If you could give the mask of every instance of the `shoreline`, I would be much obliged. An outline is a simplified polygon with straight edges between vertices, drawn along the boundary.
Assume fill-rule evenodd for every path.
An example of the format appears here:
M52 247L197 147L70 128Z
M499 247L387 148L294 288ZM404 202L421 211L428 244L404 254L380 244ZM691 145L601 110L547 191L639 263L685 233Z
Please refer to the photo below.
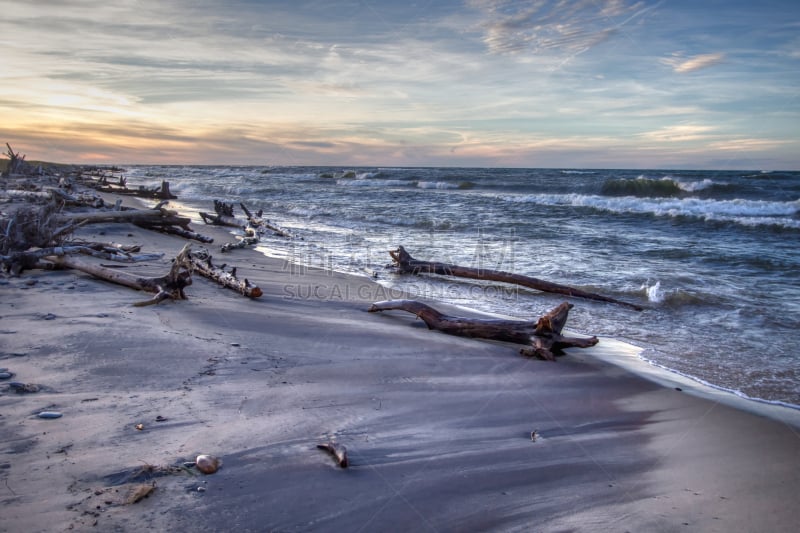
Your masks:
M29 272L0 287L0 338L4 343L1 365L17 373L13 379L42 385L36 394L13 394L0 381L0 475L1 531L186 530L498 530L521 530L790 531L800 518L792 497L800 487L800 437L789 425L653 383L603 359L613 340L585 350L571 350L556 363L523 359L510 344L449 336L428 330L408 313L367 314L368 294L379 285L370 279L310 268L295 270L254 250L236 250L224 258L265 291L259 300L250 300L198 277L187 290L189 300L136 309L129 305L147 296L73 271ZM79 229L88 238L141 243L145 252L165 251L164 259L128 267L131 272L159 275L186 241L126 224L102 224ZM200 452L221 456L224 467L214 475L180 474L136 477L136 482L157 484L152 496L133 505L123 501L142 465L170 465L191 460ZM331 439L348 447L352 465L343 471L314 446ZM341 286L342 299L316 299L313 287ZM195 230L215 236L212 253L227 230L194 223ZM62 411L60 420L39 420L33 415L43 408ZM286 285L310 291L286 295Z
M604 355L603 360L613 365L619 366L643 378L671 389L678 387L706 399L718 401L735 408L786 423L800 429L800 405L751 397L739 391L714 385L701 379L658 364L642 356L645 349L638 346L631 341L600 335L601 341L619 343L619 349ZM328 287L323 285L315 288L287 287L285 296L293 297L297 295L320 300L329 299L349 299L350 295L344 294L335 287ZM391 280L385 280L386 284L375 282L379 287L372 290L364 290L361 299L380 300L409 297L401 289L397 288ZM451 310L460 309L467 316L475 316L510 319L520 319L516 316L489 312L434 300L429 302ZM171 201L180 213L191 216L195 228L210 227L196 214L204 209L197 203L187 203L183 201ZM271 259L288 262L291 268L328 271L319 267L303 265L258 249L263 245L259 243L253 250ZM362 280L375 281L368 275L331 269L332 272ZM231 236L241 233L229 228L217 228ZM565 331L589 336L592 332L577 332L566 326ZM146 202L140 201L142 207L147 207ZM622 356L622 351L628 355Z

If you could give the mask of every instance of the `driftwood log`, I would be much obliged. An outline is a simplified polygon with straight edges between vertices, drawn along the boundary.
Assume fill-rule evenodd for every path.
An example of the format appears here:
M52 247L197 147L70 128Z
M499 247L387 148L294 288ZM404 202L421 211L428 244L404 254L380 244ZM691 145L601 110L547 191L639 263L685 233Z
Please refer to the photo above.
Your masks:
M201 275L212 280L225 287L236 291L245 296L252 298L257 298L263 295L262 290L247 279L240 279L236 277L236 267L232 268L230 272L225 272L224 267L216 267L212 262L212 256L205 251L191 252L188 257L193 271L197 272Z
M149 230L182 237L188 239L208 244L209 243L213 243L214 239L210 237L191 230L184 227L177 226L166 223L152 223L145 221L135 221L134 224L139 227Z
M87 223L118 222L130 222L142 228L183 237L205 243L213 243L213 238L203 235L192 230L189 225L191 218L181 216L175 211L164 209L163 202L152 209L128 209L124 208L115 210L63 214L58 216L59 221L71 221L82 224Z
M420 274L425 273L513 284L545 292L560 294L568 296L606 302L622 305L639 311L644 310L641 306L601 295L523 275L501 271L479 268L473 268L437 262L418 260L413 257L400 245L397 250L389 251L395 267L402 273Z
M292 235L287 231L271 223L270 221L263 218L263 213L260 211L254 215L245 205L244 203L240 203L240 206L247 217L249 225L257 229L267 229L273 232L275 235L288 238L292 238Z
M478 319L450 316L442 313L427 304L414 300L391 300L373 303L368 312L377 312L395 310L402 310L415 315L423 320L430 329L459 336L497 340L527 345L519 351L522 355L531 356L554 362L556 355L561 355L563 349L571 347L584 348L594 346L599 340L595 337L585 338L568 337L561 334L570 310L574 305L564 302L543 316L537 321L529 321L494 319Z
M154 225L174 225L187 228L191 220L187 217L179 216L176 211L167 210L162 208L156 209L130 209L111 211L79 212L73 213L65 213L58 216L59 220L66 221L84 221L88 223L115 222L123 222L146 223Z
M71 255L57 256L47 256L46 259L57 266L78 270L109 282L155 294L151 300L134 304L140 306L158 303L166 299L180 300L187 299L183 289L192 284L191 275L187 262L190 246L187 244L176 257L168 274L158 277L144 277L112 269L80 259Z
M258 244L260 240L255 231L252 227L247 227L245 230L245 236L239 237L237 236L238 241L225 243L221 247L221 252L225 253L235 249L244 248Z
M254 216L242 202L240 206L247 217L247 219L236 218L233 213L233 205L215 199L214 203L215 209L215 213L200 212L199 214L206 224L232 227L245 230L249 227L253 228L258 232L262 232L268 230L279 236L289 238L293 237L290 233L274 225L268 220L263 219L260 212Z
M133 196L142 198L167 200L179 198L171 192L168 181L162 181L160 187L149 189L143 186L136 189L127 189L127 179L119 177L119 186L114 186L108 183L107 178L103 176L97 186L97 190L101 192Z

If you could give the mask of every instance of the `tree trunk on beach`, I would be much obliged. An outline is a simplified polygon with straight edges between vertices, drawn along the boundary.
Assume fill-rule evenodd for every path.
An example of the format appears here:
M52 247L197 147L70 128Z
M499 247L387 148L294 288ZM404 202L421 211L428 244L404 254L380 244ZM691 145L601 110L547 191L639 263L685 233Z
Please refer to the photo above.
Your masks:
M236 267L232 268L230 272L224 271L224 268L214 266L212 262L212 257L206 252L195 252L188 255L193 270L225 287L234 290L239 293L250 298L257 298L263 295L262 290L247 279L240 279L236 277Z
M139 197L141 198L166 200L179 198L170 192L169 181L162 181L160 188L148 189L141 185L138 189L128 189L126 185L126 178L120 177L118 186L113 186L108 183L107 179L104 175L98 184L97 189L102 192Z
M103 211L89 212L67 213L59 215L58 219L62 221L70 221L91 223L112 222L127 222L148 224L155 225L174 225L187 228L191 221L189 217L181 217L174 211L159 208L157 209L131 209L115 211Z
M514 284L541 291L623 305L639 311L644 309L637 305L601 295L527 276L507 272L485 269L479 269L443 263L426 261L415 259L400 245L397 250L389 251L396 268L402 273L420 274L425 273Z
M427 304L414 300L391 300L373 303L368 312L377 312L393 310L402 310L415 315L423 320L430 329L458 336L496 340L528 345L520 350L521 354L547 360L554 361L556 355L561 355L563 349L570 347L587 348L598 343L597 337L584 338L566 337L561 334L569 312L573 305L566 302L561 304L543 316L537 321L527 321L492 319L475 319L445 315Z
M233 211L233 205L217 200L214 201L215 210L214 214L203 212L198 213L206 224L224 226L238 228L244 230L250 226L261 233L265 228L278 236L289 238L293 237L290 233L270 223L270 221L262 218L260 212L255 217L244 204L240 202L240 206L246 215L247 219L241 219L234 216Z
M187 299L183 289L192 283L191 274L187 267L187 257L189 253L190 246L186 245L176 257L169 273L159 277L144 277L112 269L68 255L64 256L47 256L47 260L56 265L81 271L103 280L138 290L157 293L153 299L135 305L149 305L167 299L180 300Z

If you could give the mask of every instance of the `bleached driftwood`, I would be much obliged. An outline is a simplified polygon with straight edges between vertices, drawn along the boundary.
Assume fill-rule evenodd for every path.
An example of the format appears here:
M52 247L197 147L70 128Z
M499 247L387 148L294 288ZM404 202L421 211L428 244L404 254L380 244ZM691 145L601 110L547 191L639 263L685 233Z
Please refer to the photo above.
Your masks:
M153 299L133 305L139 306L155 304L166 299L181 300L186 299L184 288L191 285L192 281L187 258L191 246L187 244L175 258L169 273L159 277L146 277L104 267L95 263L88 262L72 255L59 256L53 255L44 258L58 266L78 270L112 283L143 291L155 293Z
M232 268L228 273L221 267L214 266L212 260L212 256L205 251L191 252L188 257L193 271L197 272L201 275L216 282L225 287L236 291L245 296L252 298L257 298L263 295L262 290L247 279L240 279L236 277L236 267Z
M217 225L232 227L244 230L250 226L260 233L267 229L276 235L283 237L291 238L293 236L289 232L273 224L269 220L263 219L260 213L255 215L241 202L240 206L248 219L242 219L233 215L233 205L215 199L214 203L215 209L215 213L200 212L199 214L206 224Z

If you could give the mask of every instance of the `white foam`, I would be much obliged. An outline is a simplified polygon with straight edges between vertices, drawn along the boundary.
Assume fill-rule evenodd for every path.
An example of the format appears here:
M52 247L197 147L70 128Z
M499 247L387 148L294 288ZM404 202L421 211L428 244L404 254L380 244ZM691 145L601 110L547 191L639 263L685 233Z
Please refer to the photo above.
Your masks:
M730 200L718 200L694 198L640 198L632 196L610 197L595 195L572 194L498 195L500 199L513 202L532 203L541 205L587 207L617 213L635 213L674 217L683 216L748 225L776 225L800 230L800 220L792 218L800 209L800 199L792 201L776 201L736 199Z

